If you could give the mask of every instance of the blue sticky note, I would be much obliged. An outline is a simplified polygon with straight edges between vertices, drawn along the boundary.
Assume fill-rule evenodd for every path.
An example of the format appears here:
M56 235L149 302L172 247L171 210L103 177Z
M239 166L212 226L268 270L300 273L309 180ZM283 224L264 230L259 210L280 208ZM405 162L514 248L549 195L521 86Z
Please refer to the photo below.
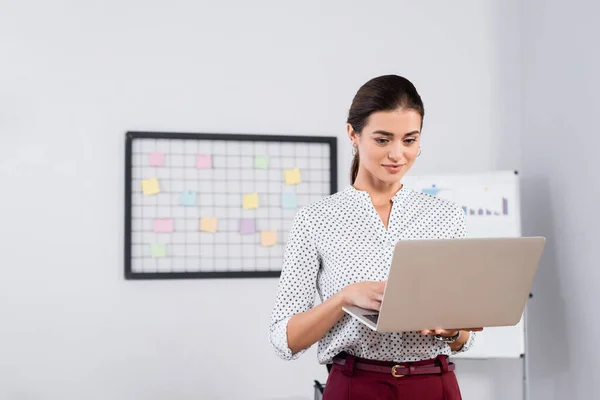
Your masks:
M283 193L282 196L282 207L285 208L297 208L297 198L295 193Z
M181 196L181 205L186 206L192 206L196 205L196 193L192 191L184 191Z

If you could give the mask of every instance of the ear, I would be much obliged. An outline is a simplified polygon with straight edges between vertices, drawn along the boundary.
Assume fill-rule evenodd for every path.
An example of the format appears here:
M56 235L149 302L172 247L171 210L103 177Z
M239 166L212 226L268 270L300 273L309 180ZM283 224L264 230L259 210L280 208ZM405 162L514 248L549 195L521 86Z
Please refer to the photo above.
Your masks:
M354 146L354 145L358 146L358 136L354 130L351 124L348 123L347 126L347 133L350 139L352 145Z

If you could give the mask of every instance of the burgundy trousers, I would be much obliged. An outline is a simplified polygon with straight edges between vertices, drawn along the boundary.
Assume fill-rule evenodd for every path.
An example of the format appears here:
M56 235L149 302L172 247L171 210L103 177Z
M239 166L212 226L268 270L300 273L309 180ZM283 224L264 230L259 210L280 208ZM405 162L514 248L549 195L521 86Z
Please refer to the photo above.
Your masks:
M442 400L461 400L462 398L456 377L453 371L448 371L443 366L448 365L447 356L439 356L433 360L401 363L406 366L416 366L430 364L434 362L442 367L446 372L434 374L395 377L390 374L362 370L355 367L357 362L388 366L394 363L363 359L346 354L346 363L341 365L334 363L328 378L323 395L323 400Z

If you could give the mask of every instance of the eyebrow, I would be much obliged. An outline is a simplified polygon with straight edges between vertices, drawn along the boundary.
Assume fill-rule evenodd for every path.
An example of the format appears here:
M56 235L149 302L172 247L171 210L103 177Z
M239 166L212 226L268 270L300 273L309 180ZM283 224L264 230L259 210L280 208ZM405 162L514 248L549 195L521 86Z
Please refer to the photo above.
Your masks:
M394 135L393 133L381 130L376 130L378 131L374 131L373 134L379 134L390 137L393 137ZM418 131L410 131L412 132L405 133L404 136L408 136L420 134L420 132Z

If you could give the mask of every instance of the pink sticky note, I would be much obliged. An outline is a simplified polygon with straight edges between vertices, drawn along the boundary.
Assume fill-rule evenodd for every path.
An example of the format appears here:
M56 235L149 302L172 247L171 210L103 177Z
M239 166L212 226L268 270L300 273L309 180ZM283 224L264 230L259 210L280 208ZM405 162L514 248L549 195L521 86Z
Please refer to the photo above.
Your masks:
M159 167L164 165L164 153L159 152L155 152L150 154L149 163L150 165L155 167Z
M198 155L196 159L196 167L199 169L203 169L212 168L212 160L210 155Z
M154 232L161 233L169 232L173 232L173 220L171 219L154 219L153 224Z

